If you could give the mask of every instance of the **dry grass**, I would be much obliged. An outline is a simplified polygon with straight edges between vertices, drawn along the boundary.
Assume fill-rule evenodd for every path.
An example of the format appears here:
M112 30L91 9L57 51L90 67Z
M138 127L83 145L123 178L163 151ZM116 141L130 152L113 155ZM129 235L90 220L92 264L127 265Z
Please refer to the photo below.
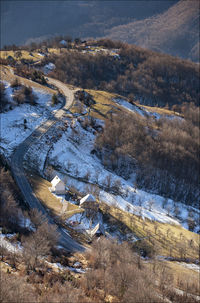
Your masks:
M121 110L126 110L126 109L113 101L113 99L117 98L121 98L127 101L128 103L128 101L126 98L119 95L118 94L110 93L103 91L89 90L88 88L87 92L92 95L97 104L92 107L96 108L104 114L105 114L109 111L108 110L113 108L114 107L118 108ZM162 115L173 116L180 116L180 114L168 109L164 108L147 106L135 103L138 106L145 109L152 113L157 113ZM110 108L108 109L109 108L104 105L110 105Z
M180 116L180 114L173 111L165 108L155 107L148 106L142 105L135 103L142 108L146 109L147 110L152 113L157 113L162 115L173 116Z
M60 54L60 49L56 48L48 48L48 51L49 53Z
M173 273L174 281L174 287L176 287L184 291L188 291L190 293L195 295L199 295L200 293L200 277L198 272L188 268L186 268L181 264L176 263L178 262L171 262L167 261L165 262L172 272Z
M96 104L92 105L90 114L92 117L104 120L109 117L109 113L111 112L113 113L117 112L117 109L121 109L121 107L114 102L113 99L114 97L115 99L118 95L102 91L95 90L89 89L84 90L91 95L96 102ZM75 107L74 110L75 112Z
M177 225L173 225L147 220L149 219L144 220L140 217L118 209L114 207L109 207L108 212L115 218L122 222L139 238L146 238L140 242L144 241L148 245L154 249L156 255L168 256L176 258L181 258L181 257L193 259L198 259L199 255L199 235L191 232ZM103 202L101 207L105 210ZM190 244L192 239L192 245Z
M92 95L92 96L97 103L105 104L109 104L114 105L116 104L112 101L112 99L117 97L117 95L112 93L110 93L103 91L94 90L90 89L86 89L85 91L91 95Z
M129 110L120 105L113 101L116 98L121 98L127 101L128 102L126 98L116 94L103 91L88 89L84 90L91 95L96 102L96 104L92 105L90 114L92 117L104 120L109 117L109 112L116 113L120 110L130 114L131 114ZM147 110L151 113L157 113L162 115L171 116L180 116L179 114L171 110L169 110L165 108L153 107L141 105L136 103L136 107L137 105L145 110ZM78 109L78 104L76 103L74 104L76 105L71 108L71 113L80 113Z
M0 58L5 59L7 59L8 56L12 56L15 60L20 61L21 59L32 60L34 63L37 62L41 61L43 58L43 56L39 55L40 51L38 50L35 51L30 53L30 52L25 50L21 50L21 52L22 56L20 58L16 58L16 53L19 51L15 51L9 50L11 51L0 51ZM60 54L60 49L53 48L49 48L48 51L47 55L50 54L54 53L55 54Z
M31 184L31 185L36 196L47 208L51 210L53 214L60 216L62 211L63 204L61 203L60 199L56 198L49 190L49 187L51 187L51 183L37 175L32 175L33 176L29 177ZM81 209L77 206L69 202L67 202L67 208L65 212L61 215L67 217L69 211L69 215L72 216L73 214L82 212L83 210Z
M155 259L150 261L144 262L142 262L142 266L146 268L147 272L152 272L156 274L157 276L157 280L161 282L162 281L163 281L165 286L169 287L169 289L177 289L181 290L186 293L189 294L196 296L199 296L200 286L200 280L199 273L196 271L184 267L184 264L179 265L177 262L172 261L158 260ZM169 284L168 286L169 281L172 283L171 286Z
M25 85L26 86L30 86L36 89L45 91L50 94L57 94L57 91L46 86L44 86L36 82L30 80L13 74L7 66L2 66L1 64L0 68L1 68L0 76L0 80L2 80L6 81L10 83L11 82L17 78L21 84Z
M30 55L28 51L23 50L21 51L22 55L18 60L24 59L33 60L33 62L36 62L42 59L43 57L38 54L39 50L38 52L32 52L32 55ZM17 59L16 56L16 52L18 51L0 51L0 57L4 59L5 59L9 56L11 56L15 59Z

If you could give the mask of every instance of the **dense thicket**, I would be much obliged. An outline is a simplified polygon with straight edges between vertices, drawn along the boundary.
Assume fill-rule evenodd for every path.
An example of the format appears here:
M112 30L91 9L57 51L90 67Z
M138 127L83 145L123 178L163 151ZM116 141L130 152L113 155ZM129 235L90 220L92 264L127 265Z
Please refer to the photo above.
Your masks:
M93 55L76 51L67 51L59 55L53 55L47 59L56 64L56 70L51 75L65 82L85 88L90 88L101 89L121 94L125 96L134 95L134 99L137 100L143 104L165 106L167 103L170 107L174 104L180 104L184 102L193 102L199 106L199 72L198 65L188 61L142 49L137 47L124 44L120 47L120 43L116 43L119 48L119 57L106 55L99 53ZM97 44L102 45L109 46L109 40L102 40Z
M183 109L186 113L185 119L179 118L168 119L162 117L155 122L152 118L147 118L137 115L120 115L113 117L112 121L106 121L104 132L97 137L96 144L100 156L106 165L117 172L123 173L122 169L120 170L121 161L120 160L125 154L136 160L138 168L137 173L137 182L139 186L143 186L149 189L176 200L185 202L189 204L198 205L199 193L199 144L198 109L193 105L189 106L183 106ZM122 168L127 171L127 167Z
M42 72L34 69L30 69L26 64L23 64L16 67L16 74L23 77L27 78L33 81L35 81L43 85L46 84L46 81Z
M6 106L8 102L6 95L6 92L4 83L0 83L0 112L4 112L3 111Z
M13 100L15 101L17 105L22 105L20 104L28 103L32 105L36 105L37 96L33 93L32 87L28 87L21 84L17 78L13 80L10 85L13 90L12 97L13 95ZM11 102L8 98L6 94L6 89L4 83L0 83L0 113L1 113L9 109L12 109L14 105L14 102Z
M18 206L20 202L20 197L16 184L15 184L9 171L4 169L2 165L0 165L0 197L1 195L0 204L0 226L7 229L15 231L17 231L21 230L21 227L22 211Z
M185 275L176 280L173 276L172 271L164 263L157 260L152 261L148 266L144 264L140 257L133 252L127 243L120 244L100 237L85 254L85 260L88 266L86 273L79 276L78 278L71 274L67 268L61 273L57 273L50 270L41 259L40 266L35 268L35 270L22 273L22 271L16 272L15 274L1 273L2 290L0 296L1 303L14 302L53 302L57 303L66 302L80 303L98 302L96 303L106 302L137 303L156 303L166 302L167 298L173 303L177 302L196 303L198 300L194 297L198 294L199 288L198 281L190 274ZM19 262L20 258L16 256L18 260L16 263L20 263L20 269L23 265L23 261ZM176 286L184 292L176 292L175 286ZM66 258L63 255L61 260L67 262Z

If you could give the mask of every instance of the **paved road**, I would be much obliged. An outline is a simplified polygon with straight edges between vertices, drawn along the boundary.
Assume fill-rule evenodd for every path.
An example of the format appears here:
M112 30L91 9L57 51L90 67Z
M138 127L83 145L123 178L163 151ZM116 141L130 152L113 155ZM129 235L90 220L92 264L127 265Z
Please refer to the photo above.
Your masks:
M48 78L49 83L57 87L61 90L65 97L61 108L48 120L41 124L38 128L34 130L32 134L28 137L17 147L12 156L11 161L11 169L16 182L20 189L28 206L32 209L32 208L36 208L44 214L46 215L50 224L54 224L53 220L37 198L36 197L26 177L23 167L23 162L24 156L31 144L32 144L47 132L47 130L55 124L58 119L62 117L66 110L72 105L74 96L73 92L69 88L59 81L54 79ZM83 251L84 247L79 244L69 236L65 230L59 227L58 226L59 239L58 244L62 246L69 251Z

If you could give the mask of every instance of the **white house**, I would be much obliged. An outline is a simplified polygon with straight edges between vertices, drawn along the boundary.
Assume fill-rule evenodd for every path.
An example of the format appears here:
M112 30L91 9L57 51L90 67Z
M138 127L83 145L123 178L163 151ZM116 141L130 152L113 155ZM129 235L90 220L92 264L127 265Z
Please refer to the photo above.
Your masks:
M61 40L59 43L63 46L67 46L67 41L65 40Z
M94 209L98 208L98 204L95 197L92 194L88 194L80 200L80 207L92 209Z
M52 188L51 186L51 191L56 193L57 194L65 194L65 183L57 176L56 175L52 181L51 180Z

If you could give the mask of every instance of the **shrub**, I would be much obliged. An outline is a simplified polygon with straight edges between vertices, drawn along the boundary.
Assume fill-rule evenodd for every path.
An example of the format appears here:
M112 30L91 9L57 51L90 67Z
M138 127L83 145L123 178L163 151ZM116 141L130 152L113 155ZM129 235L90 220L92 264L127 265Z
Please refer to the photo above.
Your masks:
M58 104L59 101L57 96L55 95L57 94L53 94L52 98L51 102L52 100L52 104L53 106Z
M8 102L5 92L5 85L2 83L0 83L0 112L3 112L5 109L8 103Z
M11 83L10 85L12 88L16 88L20 86L21 85L19 80L17 79L19 78L15 78Z

